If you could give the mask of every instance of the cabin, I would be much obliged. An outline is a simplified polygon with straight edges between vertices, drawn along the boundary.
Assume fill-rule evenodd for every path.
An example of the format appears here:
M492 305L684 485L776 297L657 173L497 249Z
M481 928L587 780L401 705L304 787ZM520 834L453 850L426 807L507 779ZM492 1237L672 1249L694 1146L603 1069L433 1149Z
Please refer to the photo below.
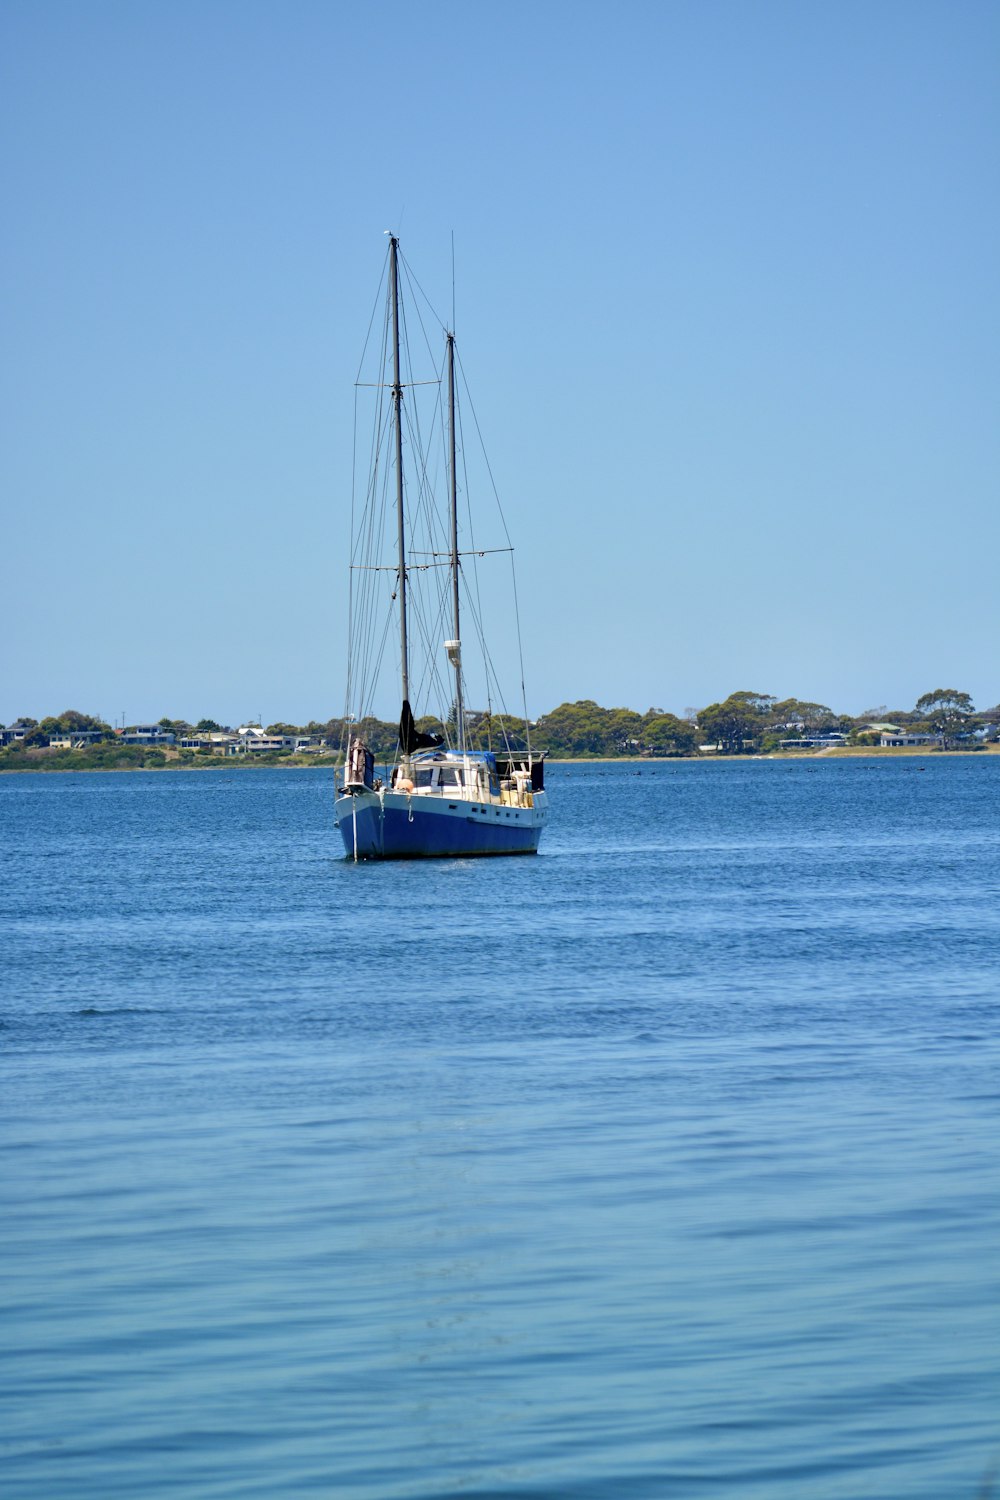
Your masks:
M468 752L464 755L457 751L435 750L416 754L410 759L408 776L400 766L392 771L391 788L418 796L454 797L458 800L496 801L503 805L529 807L533 805L533 792L543 790L543 761L529 762L527 755L500 754L489 751Z

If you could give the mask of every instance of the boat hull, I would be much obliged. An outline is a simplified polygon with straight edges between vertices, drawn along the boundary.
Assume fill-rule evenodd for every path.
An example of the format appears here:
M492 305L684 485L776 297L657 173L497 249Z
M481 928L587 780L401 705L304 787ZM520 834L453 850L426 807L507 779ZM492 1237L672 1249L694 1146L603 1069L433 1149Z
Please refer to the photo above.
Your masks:
M383 793L365 792L337 797L334 812L348 858L364 860L439 858L535 853L547 818L546 794L536 793L532 807L513 807L486 802L450 801L387 791Z

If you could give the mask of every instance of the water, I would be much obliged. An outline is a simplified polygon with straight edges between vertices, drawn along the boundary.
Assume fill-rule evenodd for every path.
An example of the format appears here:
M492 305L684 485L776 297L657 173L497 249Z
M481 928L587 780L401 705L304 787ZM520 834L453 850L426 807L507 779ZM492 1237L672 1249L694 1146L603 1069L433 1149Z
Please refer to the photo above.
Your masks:
M5 1500L126 1497L516 1497L925 1500L992 1494L991 1467L1000 1457L1000 1176L999 1167L1000 758L552 767L553 822L538 858L356 867L339 858L326 771L0 777L3 1062L0 1074L0 1269L4 1274L0 1462Z

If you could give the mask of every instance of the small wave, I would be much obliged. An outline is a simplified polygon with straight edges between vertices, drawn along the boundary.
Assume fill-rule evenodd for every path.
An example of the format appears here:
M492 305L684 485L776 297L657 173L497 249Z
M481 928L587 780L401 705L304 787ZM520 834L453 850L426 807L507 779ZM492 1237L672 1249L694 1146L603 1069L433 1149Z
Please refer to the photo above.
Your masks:
M85 1017L135 1015L156 1015L165 1013L162 1009L150 1007L108 1007L88 1006L77 1010L75 1014Z

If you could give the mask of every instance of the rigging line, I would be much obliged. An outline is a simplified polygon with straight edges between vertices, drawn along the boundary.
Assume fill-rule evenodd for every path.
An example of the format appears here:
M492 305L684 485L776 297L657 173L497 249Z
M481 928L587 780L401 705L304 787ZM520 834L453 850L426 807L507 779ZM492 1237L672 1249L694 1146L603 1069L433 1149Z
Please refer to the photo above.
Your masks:
M472 618L482 658L485 677L485 685L488 699L491 691L490 686L491 680L498 696L503 713L510 716L497 671L487 644L481 609L473 598L470 590L466 589L467 612Z
M374 556L381 550L381 545L376 546L376 539L384 537L385 531L391 463L389 456L391 417L390 405L383 390L376 401L373 423L369 497L370 506L362 556ZM380 374L384 374L387 360L390 323L389 299L387 295L383 323L382 347L380 357Z
M380 466L379 459L388 425L387 406L384 396L380 394L373 413L369 466L369 476L365 508L352 551L354 560L360 555L371 555L374 530L379 519L378 502L378 491L380 476L384 485L387 466ZM382 351L380 358L380 367L384 370L388 329L388 309L383 319ZM385 497L383 489L382 507L384 525Z
M348 610L347 632L348 644L348 668L345 687L345 719L350 705L352 683L352 661L354 617L353 596L353 579L349 573ZM355 518L357 463L357 428L358 424L357 397L355 392L352 440L352 470L350 520L350 535L353 540L355 533Z
M367 533L370 541L371 517L369 510L369 502L373 502L373 492L376 488L382 468L379 464L379 458L388 428L388 417L386 412L382 431L378 436L374 459L373 458L368 488L366 492L366 503L356 534L352 525L352 534L354 541L352 552L352 563L358 554L366 535L364 523L368 522Z
M439 607L433 630L428 631L427 621L421 619L421 635L424 643L425 653L422 675L418 687L417 702L427 702L433 693L436 697L439 711L437 717L443 725L446 719L446 714L443 709L448 697L441 675L441 666L438 661L436 652L431 649L430 640L438 637L442 622L442 607Z
M371 648L375 624L376 595L374 589L374 580L365 588L366 581L362 578L358 580L362 587L362 604L359 613L359 647ZM363 555L372 555L374 548L373 534L379 513L374 502L370 508L366 550ZM382 472L381 529L384 533L386 505L386 496L388 485L388 467L384 466ZM363 656L362 661L369 659Z
M458 557L473 556L482 558L488 555L513 553L513 547L504 547L502 548L475 548L459 551ZM445 557L450 559L452 555L450 551L446 552L423 552L416 550L409 555L439 557Z
M379 388L372 415L370 464L364 524L359 527L353 557L377 555L376 537L384 537L391 471L388 455L390 417L385 378L388 357L390 317L389 295L384 297L382 336L378 362ZM391 599L385 612L379 607L378 579L365 579L363 574L357 579L359 602L354 640L354 661L352 667L352 682L356 684L357 706L363 716L370 708L381 673L388 633L393 619ZM379 620L383 621L379 640ZM387 283L383 273L383 287Z
M398 251L399 256L405 266L408 278L417 289L426 304L428 309L440 326L444 329L445 325L439 314L403 255Z
M501 713L505 717L512 717L508 712L505 699L494 667L491 659L489 662L489 670L497 696L499 700Z
M394 564L379 565L357 564L351 564L349 570L353 572L385 572L398 573L398 567ZM407 574L441 568L446 568L450 566L450 561L446 560L441 562L415 563L408 561L407 566ZM441 557L441 553L427 553L417 552L409 555Z
M415 449L419 457L420 501L423 522L429 536L433 538L435 533L442 533L443 524L439 509L435 504L434 497L438 492L437 474L432 478L429 467L430 455L440 449L435 463L440 463L441 455L444 451L443 386L442 368L438 367L438 391L431 410L428 431L428 441L424 443L420 427L421 420L419 411L414 411Z
M461 360L459 355L459 364L464 388L467 395L483 457L493 490L504 533L509 545L511 540L495 480L483 439L474 404ZM526 691L524 679L523 646L520 626L518 600L516 585L516 573L512 556L511 562L518 650L521 678L521 684L526 734L528 735L528 719L526 703Z
M385 622L382 629L382 638L377 652L374 648L377 625L374 591L369 591L366 632L359 653L357 674L359 678L358 705L359 710L364 709L373 695L379 677L387 632L394 617L391 602L385 612Z
M421 607L426 610L428 601L434 600L439 615L442 607L441 602L446 593L439 580L428 578L423 589L419 590ZM445 565L441 563L432 563L417 564L417 569L421 572L439 573L443 571Z
M354 619L353 580L349 574L348 609L348 667L346 677L344 697L344 718L349 713L353 687L353 623Z
M487 692L490 663L490 657L483 625L481 606L469 587L463 574L464 595L466 608L465 612L467 617L471 618L483 663Z
M411 701L421 707L426 703L428 675L433 672L433 660L428 637L428 624L422 608L414 608L415 635L423 652L415 652L414 656L420 663L419 677L414 672L413 685L415 690Z
M386 613L380 645L362 702L366 714L371 712L374 700L390 628L394 621L394 611L390 608Z
M507 708L505 699L496 669L481 632L481 622L477 622L484 669L484 685L488 702L492 700L494 691L499 700L501 711L506 714Z
M404 404L400 398L399 407L401 419L404 421L411 451L420 457L422 450L419 429L419 414L416 401ZM407 321L408 305L405 298L400 296L398 302L401 359L408 377L412 377L413 369ZM410 517L410 530L412 534L413 522L412 513L407 505L406 509ZM419 464L418 466L418 502L419 500ZM403 483L407 490L406 477L404 472Z
M519 613L519 606L515 566L513 555L511 555L511 568L517 645L521 680L522 707L524 716L526 744L530 758L530 729L527 709L523 649Z
M364 345L358 369L359 376L363 367L374 322L379 303L382 297L382 289L386 280L389 256L389 251L387 247L381 275L374 302Z
M388 402L380 397L379 406L380 423L373 440L373 455L369 489L369 508L366 527L353 553L352 562L357 563L360 557L372 558L383 554L386 534L386 518L388 507L388 490L392 467L390 452L392 416Z
M377 620L374 597L370 594L367 600L364 636L359 649L357 676L359 680L358 705L363 710L374 690L373 684L377 682L380 669L386 625L383 629L383 643L377 652L374 648L376 638ZM387 615L391 621L391 609Z
M441 522L434 505L434 492L422 462L417 477L417 495L410 535L420 526L430 546L418 555L429 556L441 555L443 539L440 534ZM425 564L422 566L433 566L436 564Z
M455 406L462 459L462 468L464 483L463 493L465 499L469 538L473 548L473 566L472 571L477 607L481 615L481 597L479 576L475 550L475 540L471 501L471 489L469 485L462 410L459 392L457 389ZM485 640L482 645L485 651Z
M416 493L408 509L411 537L422 514L422 507L425 495L425 471L419 413L414 403L404 410L407 443L411 457L411 469L414 473ZM408 494L411 487L407 484Z
M368 509L368 499L367 495L360 525L356 534L358 413L358 399L355 391L352 458L351 537L359 536L364 529L364 516ZM356 640L353 579L349 588L348 669L346 688L347 702L345 716L349 709L354 680L353 649ZM364 366L380 300L383 300L383 287L386 281L389 256L387 247L386 255L374 300L358 369L359 376ZM378 410L382 403L381 397L376 406L375 421L373 425L373 444L377 452ZM383 347L382 364L384 364L385 326L385 313L383 323Z
M429 435L424 468L428 467L431 453L435 453L435 473L433 478L427 473L432 495L440 493L438 478L441 462L444 457L447 470L444 413L444 391L443 368L438 368L438 392L430 414Z
M406 416L407 430L411 439L411 450L416 455L418 478L417 503L425 518L433 512L433 492L427 468L427 456L432 442L424 443L421 427L421 416L418 402L409 403ZM431 440L441 404L440 389L431 414ZM412 356L408 337L406 343L406 357L412 374ZM434 526L428 526L429 533L433 534ZM436 383L440 386L440 370L439 377ZM419 307L417 313L419 322Z
M357 605L354 612L355 620L352 636L353 655L351 672L352 688L360 673L359 695L363 699L364 689L364 663L369 660L373 628L373 595L362 577L356 581L360 586L357 596ZM377 459L370 473L363 524L359 526L355 540L354 555L358 555L359 549L371 550L372 536L378 516L378 493L379 471ZM351 574L351 588L353 594L355 587L355 580Z
M443 487L442 474L448 476L447 437L444 414L444 389L442 380L431 414L428 445L425 460L425 468L430 498L429 504L434 505L433 497L441 495ZM447 534L447 528L442 510L439 504L433 509L438 528ZM429 466L433 454L434 471L432 475ZM428 538L433 547L436 539L432 536ZM443 370L439 368L439 374L443 374Z
M362 698L372 689L371 682L376 680L381 661L381 652L376 660L373 651L378 616L381 612L379 608L379 597L376 579L366 580L362 577L359 581L363 586L362 591L363 608L361 612L361 626L358 643L361 669L368 662L369 674L367 678L362 671ZM382 473L381 533L384 534L389 482L388 465L384 465ZM371 555L373 544L370 540L368 555ZM374 523L375 511L373 506L372 517L372 527Z
M411 533L416 527L418 520L422 523L432 544L440 539L442 543L444 539L440 535L442 528L442 522L433 504L433 488L427 471L426 460L418 426L418 419L411 427L411 414L407 413L407 431L410 438L410 448L415 457L417 472L417 500Z
M384 393L384 384L387 365L391 315L389 294L387 289L383 310L382 335L377 371L383 388L376 401L373 416L373 458L377 449L376 445L379 440L379 434L382 430L383 420L382 414L388 408Z
M422 672L419 683L419 694L414 696L414 702L424 701L424 694L429 691L429 681L433 685L442 703L446 698L441 675L442 666L437 648L438 642L448 632L444 630L444 621L449 595L447 584L427 578L422 588L416 588L411 596L414 600L416 628L422 650L420 657ZM445 564L431 564L416 565L423 571L438 569L442 573ZM432 508L423 518L425 525L438 517Z
M412 303L430 360L433 366L436 362L429 338L421 316L419 302L416 297L411 297ZM404 262L404 272L406 276L408 286L412 288L413 276Z
M497 487L486 450L480 427L460 356L458 354L458 361L465 393L468 398L478 438L500 516L506 538L509 545L511 541Z

